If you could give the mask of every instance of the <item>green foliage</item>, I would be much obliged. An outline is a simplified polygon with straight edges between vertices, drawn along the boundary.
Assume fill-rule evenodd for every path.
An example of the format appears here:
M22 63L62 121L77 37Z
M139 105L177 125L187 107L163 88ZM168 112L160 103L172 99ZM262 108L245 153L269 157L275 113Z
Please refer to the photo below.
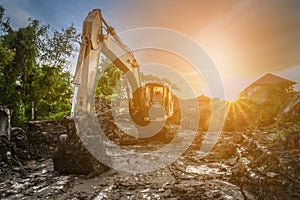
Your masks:
M41 25L40 21L29 19L28 24L24 27L14 30L10 27L9 19L4 19L4 8L0 6L1 33L0 42L0 95L0 105L4 105L9 106L12 110L12 119L13 125L21 125L26 121L31 119L32 107L35 111L35 119L53 119L60 118L62 114L68 114L70 107L70 101L72 93L71 80L71 74L66 70L69 65L68 58L73 54L76 49L76 43L80 39L73 25L60 31L51 29L50 25Z
M106 59L102 59L100 65L102 69L104 69L102 73L100 73L95 93L95 97L100 97L107 98L109 99L119 97L119 99L122 95L122 93L121 88L117 87L116 86L121 77L122 77L123 73L120 69L108 60ZM141 72L141 77L143 81L156 82L154 81L168 83L172 88L173 89L178 89L177 85L166 78L160 78L156 76L150 75L146 75L142 73ZM127 87L127 85L123 85L119 87Z
M5 12L5 10L3 6L1 4L0 6L0 32L2 31L6 32L4 31L9 31L11 28L9 24L9 19L4 16Z
M7 48L9 47L4 46L2 41L0 41L0 56L1 58L0 63L0 67L2 67L9 64L13 61L15 55L15 51L12 49Z
M51 67L47 65L41 66L41 71L39 75L36 80L36 87L43 88L43 90L35 90L34 95L36 99L36 103L35 107L38 120L39 119L49 119L49 115L53 117L54 116L59 116L58 113L64 113L68 114L71 108L70 101L72 93L72 89L70 79L71 81L71 74L68 72L64 72L61 67Z
M49 31L50 27L48 26L42 26L40 31L44 32L43 33L42 37L39 38L40 40L38 44L39 50L39 58L41 62L43 65L54 66L66 67L69 66L68 58L71 56L74 56L74 52L77 51L77 47L74 44L78 43L80 38L78 34L77 35L76 30L73 24L71 26L66 29L62 29L61 31L55 30L51 32Z
M105 59L104 58L101 62L101 66L104 70L99 76L99 77L95 93L95 97L102 97L110 99L114 97L118 96L118 91L114 91L115 87L123 74L123 72L113 64L107 60Z
M15 54L14 50L7 47L3 45L3 43L0 39L0 86L5 85L4 79L4 75L3 70L4 72L4 66L11 64L14 58ZM1 93L0 100L1 102L3 98L3 96Z

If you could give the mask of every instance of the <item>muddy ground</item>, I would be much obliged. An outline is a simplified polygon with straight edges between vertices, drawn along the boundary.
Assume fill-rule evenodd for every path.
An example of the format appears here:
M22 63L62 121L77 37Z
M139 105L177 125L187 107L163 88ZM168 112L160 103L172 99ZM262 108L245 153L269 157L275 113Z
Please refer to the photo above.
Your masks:
M22 166L14 166L9 170L1 172L0 194L2 199L300 199L300 155L299 146L293 142L299 140L299 131L296 139L292 141L269 143L274 139L265 131L258 132L232 133L224 133L212 152L206 157L199 159L199 142L203 139L200 133L195 142L187 152L179 159L169 166L150 173L132 174L110 169L99 175L80 175L60 174L54 171L51 158L28 161Z
M110 168L101 173L93 173L93 171L86 171L85 175L65 173L58 173L54 168L52 157L58 149L60 135L68 134L68 126L63 122L30 122L26 131L27 138L20 137L14 144L9 144L5 138L1 138L0 199L93 199L97 200L104 199L271 199L300 199L300 125L296 122L288 123L280 127L270 127L263 129L238 132L223 132L214 148L207 156L202 158L200 148L204 140L205 132L198 131L194 141L189 148L181 157L171 164L158 170L152 172L136 174L123 172ZM115 142L130 150L148 150L155 147L159 148L166 144L157 142L150 145L146 143L133 143L124 144L117 138ZM155 159L159 157L168 156L169 152L158 154L153 153L149 159ZM112 156L123 157L108 148L106 152ZM190 130L186 129L181 140L185 140ZM115 125L108 125L107 129L114 130ZM79 153L77 156L75 160L81 160ZM104 117L103 121L110 121Z

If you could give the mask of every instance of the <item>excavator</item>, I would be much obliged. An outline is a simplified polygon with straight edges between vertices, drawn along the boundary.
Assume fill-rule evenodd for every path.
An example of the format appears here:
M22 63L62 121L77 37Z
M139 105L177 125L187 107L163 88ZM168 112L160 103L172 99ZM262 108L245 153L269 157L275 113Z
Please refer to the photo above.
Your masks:
M95 172L95 168L99 169L99 173L107 166L113 166L120 163L115 163L111 160L114 154L110 153L110 148L121 150L128 149L136 152L153 151L160 149L173 141L179 141L178 133L181 127L189 126L192 127L198 127L198 120L195 120L188 124L180 118L190 114L182 107L181 100L176 97L171 87L167 85L163 79L161 84L156 80L146 82L142 80L142 74L140 71L140 66L131 50L125 45L117 34L114 28L110 26L103 17L100 9L96 9L89 12L83 23L82 34L82 40L80 44L80 50L73 83L74 87L74 94L71 113L68 123L67 136L60 135L59 142L63 144L58 147L57 153L52 157L54 165L54 170L64 173L88 173ZM136 127L137 133L131 135L130 131L125 133L117 126L111 118L98 118L97 108L95 105L95 93L98 84L99 62L101 53L125 74L123 75L127 80L128 84L127 95L129 116L124 121L130 121ZM215 143L210 141L216 141L219 136L220 131L213 131L212 135L205 136L200 152L209 152ZM212 116L219 116L220 120L217 118L212 118L208 129L215 128L219 128L220 121L224 119L223 111L226 107L222 106L221 114L215 112L220 112L219 104L211 106L216 108L212 108ZM110 135L121 135L120 139L129 136L139 138L131 146L125 142L125 147L109 138ZM190 144L186 141L178 152L179 154L188 147L184 145ZM101 127L103 119L107 119L106 128ZM159 144L152 142L152 139L159 140ZM110 115L106 110L104 115ZM139 158L144 158L144 153ZM148 146L143 146L146 142ZM99 165L100 162L105 166ZM197 101L191 104L197 104Z
M73 82L74 88L74 93L71 116L75 116L77 111L83 110L89 112L93 106L92 104L95 87L97 79L97 70L101 53L123 72L129 83L130 89L126 91L133 94L126 94L129 98L129 110L131 118L137 125L144 126L148 124L150 120L156 120L149 117L149 108L152 107L154 108L160 106L163 108L165 113L163 117L165 119L169 117L174 113L173 96L171 89L166 83L144 83L141 76L140 67L132 52L122 41L118 36L114 28L108 25L102 16L100 9L95 9L89 13L83 23L82 38L76 70Z
M83 143L81 135L87 135L99 132L93 128L98 126L94 119L95 113L95 92L97 84L97 79L99 71L99 63L100 55L102 54L124 73L124 77L127 79L128 87L126 88L127 94L129 116L134 124L138 129L162 122L172 121L171 118L174 114L177 100L169 85L164 82L160 83L156 81L151 82L142 80L142 74L140 71L140 66L131 51L122 41L118 36L113 27L109 26L102 16L100 8L90 11L83 23L82 34L82 39L75 73L73 81L74 91L71 114L68 120L68 135L59 137L60 144L61 143L53 157L54 170L63 173L78 173L82 174L94 172L95 166L99 166L99 162L85 149L92 145L78 145ZM100 146L101 155L105 153ZM161 140L160 134L156 134L158 139ZM100 171L106 167L99 167ZM161 135L165 135L164 130ZM92 139L92 143L96 140ZM102 143L96 144L98 146Z

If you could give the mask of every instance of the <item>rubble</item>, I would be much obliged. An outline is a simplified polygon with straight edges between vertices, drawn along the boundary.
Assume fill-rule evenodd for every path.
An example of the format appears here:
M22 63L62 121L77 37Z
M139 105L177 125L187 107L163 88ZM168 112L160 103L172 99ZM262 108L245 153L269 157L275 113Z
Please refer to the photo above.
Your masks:
M57 148L52 157L54 165L54 170L62 173L85 174L99 174L108 169L108 167L101 163L95 158L90 154L81 141L79 136L76 132L74 121L70 120L69 119L67 127L67 134L62 134L59 141L60 142Z
M173 117L168 119L161 131L153 136L148 138L138 138L138 132L136 132L136 137L129 135L120 129L118 126L122 126L127 128L128 130L132 132L136 131L134 126L129 120L128 114L118 113L118 116L114 116L112 109L111 101L104 98L97 98L95 102L95 107L97 112L96 112L99 124L100 124L103 131L105 133L109 140L113 141L116 144L122 146L145 145L151 146L151 144L156 144L152 146L154 146L158 143L164 143L160 145L164 145L169 143L177 132L180 118L180 113ZM114 117L115 117L119 118L117 125ZM158 148L162 146L158 146Z
M32 161L28 162L26 166L24 166L24 170L22 174L18 173L18 168L14 168L11 172L7 173L4 179L1 178L0 189L1 199L36 199L54 197L59 194L66 192L65 188L67 187L72 177L73 176L57 176L53 171L51 160L47 158L47 160L36 161Z
M23 160L28 159L29 159L27 138L25 133L23 129L18 127L11 127L11 122L10 109L4 106L0 106L0 154L1 152L0 159L0 173L1 175L5 175L6 171L10 170L11 169L15 166L21 167L23 164Z
M72 121L48 122L31 123L25 135L22 131L17 131L11 135L15 143L9 142L8 138L1 136L1 154L0 189L1 199L129 199L285 199L300 199L300 123L293 121L285 121L271 126L258 129L237 132L223 131L217 143L209 154L203 158L199 156L202 142L206 132L200 129L190 147L180 158L170 165L153 172L132 174L107 168L100 163L87 152L76 133ZM148 150L155 154L153 150L166 144L164 140L161 144L153 139L146 141L136 140L134 137L130 138L117 128L109 111L103 107L98 113L100 122L108 137L114 142L124 148L137 151ZM22 155L21 151L11 149L26 148L35 160L27 161L23 163L23 159L16 159L15 155ZM171 130L175 131L178 127L174 126ZM39 144L31 145L37 140ZM125 119L124 126L128 125ZM108 102L104 102L108 107Z
M8 168L12 168L12 166L19 165L18 158L16 158L13 154L14 147L15 145L8 140L7 136L2 136L4 135L0 136L0 151L1 155L0 160L0 164L1 168L0 169L0 173L1 175L5 174L6 171L10 169Z
M0 191L2 198L11 198L30 199L34 198L79 199L182 199L190 198L195 199L298 199L300 188L299 178L300 166L299 157L300 159L299 145L300 133L295 124L293 130L288 131L285 137L290 139L278 140L274 131L267 130L238 132L223 132L220 139L208 156L199 160L199 144L203 139L204 132L199 132L192 147L179 159L168 167L153 172L140 174L131 174L110 169L103 173L91 176L81 175L67 175L59 174L54 170L55 166L50 159L39 161L30 161L24 167L24 171L22 176L19 168L15 168L1 180Z
M62 135L67 134L67 121L65 118L64 120L56 121L29 121L27 124L26 133L28 142L30 146L30 155L32 159L51 158L57 147L59 143L59 137Z
M300 197L300 157L295 152L299 152L300 146L298 145L291 145L300 140L300 129L296 132L291 133L286 132L286 137L290 138L288 142L285 142L275 137L274 133L266 131L254 132L247 132L243 135L244 139L244 142L236 152L237 162L233 170L234 171L232 178L246 190L251 191L257 196L263 197L268 196L273 197L270 199L296 199ZM294 136L290 137L290 134Z

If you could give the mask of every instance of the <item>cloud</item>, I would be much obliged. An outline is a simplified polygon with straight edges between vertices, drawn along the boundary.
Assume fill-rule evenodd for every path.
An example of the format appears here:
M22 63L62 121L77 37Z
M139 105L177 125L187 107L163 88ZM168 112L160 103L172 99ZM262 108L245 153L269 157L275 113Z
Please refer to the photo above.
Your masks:
M30 12L25 8L28 3L28 1L26 0L22 1L18 1L20 2L18 3L14 1L3 1L3 3L2 4L5 9L5 13L10 19L11 24L13 28L17 28L22 27L26 25L28 21L28 18L32 16Z
M278 73L281 76L285 77L290 80L296 82L295 86L295 90L296 90L300 91L300 65L298 66L296 66L282 71Z
M277 0L255 1L246 0L242 1L206 1L190 0L184 2L180 0L154 0L148 1L124 0L114 0L74 1L68 0L62 1L54 0L50 1L30 0L6 0L2 3L6 9L7 16L11 18L13 27L26 26L28 17L36 18L57 28L66 27L73 21L77 30L81 32L82 23L89 11L95 8L101 8L103 15L109 24L115 27L118 32L138 27L153 26L173 29L183 33L193 38L204 48L215 63L223 78L225 86L230 91L230 85L241 83L242 79L253 79L268 72L285 74L287 78L292 78L299 74L300 58L300 14L299 10L300 1L295 0L285 1ZM174 65L180 66L185 63L175 60Z
M210 22L207 26L203 27L202 28L196 36L202 40L212 39L213 35L218 35L220 31L224 32L223 31L236 22L236 21L240 16L245 14L246 10L251 6L253 2L249 0L244 0L246 1L241 1L236 4L232 5L232 8L227 10L227 11Z

